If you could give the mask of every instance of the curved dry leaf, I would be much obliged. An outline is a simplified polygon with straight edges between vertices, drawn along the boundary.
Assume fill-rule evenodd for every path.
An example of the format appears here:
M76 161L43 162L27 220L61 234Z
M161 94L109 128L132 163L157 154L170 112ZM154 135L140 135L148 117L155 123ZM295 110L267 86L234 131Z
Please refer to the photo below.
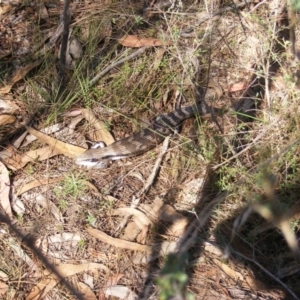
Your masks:
M24 133L20 135L17 139L12 142L12 147L13 145L14 149L18 149L28 134L26 131Z
M136 294L128 288L129 287L119 285L115 285L108 288L106 288L104 292L106 296L113 296L122 299L130 300L134 300L138 299L138 298L137 294Z
M0 49L0 59L2 59L4 57L8 56L11 52L11 50L6 50Z
M7 282L9 279L8 275L4 272L5 271L0 270L0 280L4 282ZM118 284L116 283L118 282L114 283L114 284Z
M39 15L39 17L43 20L47 21L49 18L48 10L47 9L44 4L45 3L39 3L35 6L37 7L37 11Z
M181 214L176 211L172 206L168 205L164 205L162 208L161 214L160 215L160 219L172 223L170 227L168 229L168 233L177 236L179 236L183 234L188 224L188 219Z
M92 289L87 285L82 282L78 282L77 285L77 289L80 294L83 298L85 300L97 300L97 298Z
M42 133L30 127L26 126L27 131L42 141L43 141L52 147L57 151L57 154L63 154L69 157L73 158L81 154L86 151L86 149L69 144L60 141L48 136L48 135Z
M26 253L21 247L18 242L14 239L10 237L9 239L8 237L8 244L9 246L19 258L23 260L31 269L32 270L38 271L39 269L37 265L34 262Z
M82 238L79 233L62 232L48 237L48 244L61 244L70 242L75 245L77 245L80 240L82 240Z
M160 213L161 210L164 205L164 203L162 199L158 197L156 197L151 205L143 203L140 204L139 209L145 213L151 220L155 222L159 219Z
M44 59L40 59L36 61L25 66L21 67L15 71L10 79L6 84L5 82L5 86L1 87L0 90L0 94L4 94L9 92L14 84L25 77L26 74L34 68L43 62Z
M149 47L166 45L170 45L172 43L168 42L164 42L158 39L152 38L140 38L134 35L125 35L119 39L118 40L119 43L124 46L129 47L145 47L143 46Z
M36 160L41 161L62 153L56 150L51 147L45 147L36 150L32 150L25 153L22 156L16 153L13 153L12 157L8 157L4 158L4 162L10 169L15 170L21 169L23 167L28 163Z
M141 228L134 222L129 222L125 228L124 232L121 236L121 239L129 241L134 241L139 234L140 234L141 230Z
M6 284L0 281L0 295L4 295L3 296L7 293L5 292L8 292L9 288L10 287Z
M93 135L92 140L97 141L101 141L105 142L106 145L109 145L115 142L114 138L111 134L107 129L107 127L103 121L98 120L92 111L87 109L81 109L82 114L89 123L89 124L95 128L97 129L93 133Z
M4 99L0 99L0 109L1 113L6 114L12 114L18 111L22 109L17 105L16 105L15 101L8 100ZM8 96L10 95L5 95ZM6 98L8 98L7 96Z
M18 198L16 198L12 203L12 208L16 214L20 216L24 215L24 214L26 210L24 205L22 201Z
M75 110L68 111L60 115L68 117L74 117L78 116L82 114L82 110L80 109L73 109Z
M51 179L45 178L47 179L40 179L34 180L25 184L16 194L18 196L34 188L38 187L42 185L45 185L62 181L63 179L64 181L64 177L59 177L57 178Z
M13 9L14 7L10 4L2 4L0 7L0 16Z
M244 275L234 270L227 265L223 263L217 259L213 259L213 261L223 272L236 281L237 281L241 282L244 287L248 287L250 286L253 290L264 289L266 288L264 284L263 283L252 276L248 275Z
M82 279L83 279L83 283L84 283L90 287L92 289L96 288L95 287L94 282L94 277L92 275L85 273L84 272ZM94 271L93 274L94 274L96 278L97 277L99 276L99 272L98 271Z
M53 134L55 138L58 138L62 136L71 135L74 131L77 125L83 118L83 116L77 116L79 117L73 119L71 123L66 126L65 125L64 123L58 123L44 128L39 131L43 133L44 133L48 135ZM29 134L22 145L22 148L26 146L37 139L37 137L33 135Z
M30 292L26 297L26 300L34 300L43 299L53 287L55 287L58 282L56 276L48 271L46 271L44 275L46 276L32 288ZM68 277L83 271L91 271L95 269L101 269L108 273L108 268L102 264L94 263L88 263L86 264L77 265L67 264L62 264L56 267L56 271L60 273L63 278Z
M142 229L145 227L143 226L148 226L152 224L152 221L142 212L134 208L129 207L125 207L123 208L119 208L113 211L113 215L126 214L131 215L129 216L134 216L135 218L134 220L137 224Z
M203 242L204 247L204 251L207 252L208 252L214 255L219 257L221 256L225 256L224 252L221 250L219 246L212 244L214 243L209 242L205 242L207 241Z
M26 297L25 299L28 300L38 300L42 299L47 295L49 291L51 291L53 287L55 287L58 282L55 279L51 278L44 278L36 285L35 285Z
M228 92L235 92L239 91L244 90L248 87L248 84L245 82L241 82L233 84L228 88Z
M117 285L119 281L124 275L125 274L120 273L118 274L117 274L108 278L105 284L104 283L104 288L109 288L109 287ZM107 298L103 292L101 290L98 296L98 300L106 300Z
M64 125L63 123L58 123L44 128L39 131L46 134L52 134L58 131L62 130L62 129ZM24 147L28 145L32 142L38 139L37 138L37 137L31 134L28 134L25 139L23 145L22 143L22 147Z
M1 126L14 123L16 119L15 117L11 115L7 115L3 114L4 115L0 115L0 126Z
M82 180L82 183L86 186L90 188L90 190L92 190L95 194L96 192L99 196L103 195L98 191L97 187L90 182L86 180Z
M88 233L105 243L109 244L118 248L123 248L131 250L149 252L153 251L152 250L150 246L142 245L135 243L123 240L109 236L103 232L99 230L90 227L88 228L87 229Z
M63 217L58 207L52 202L48 199L42 195L40 195L35 198L37 204L46 209L49 209L51 213L55 218L58 221L63 222Z
M112 276L107 279L105 284L104 285L105 287L109 287L114 285L118 285L116 284L120 281L119 280L125 275L121 273L117 273L117 274Z
M133 257L132 262L135 264L145 264L150 262L153 261L159 257L164 257L170 253L174 253L178 250L178 246L176 242L173 242L165 241L162 243L156 243L152 245L153 252L144 254L140 253L136 253Z
M0 156L1 160L5 161L6 165L7 163L7 162L11 157L16 156L18 161L19 159L20 161L20 155L16 154L15 149L10 145L8 145L6 149L0 152Z
M8 216L10 217L12 216L12 212L9 198L10 186L10 184L9 173L4 164L0 161L0 202L2 207Z

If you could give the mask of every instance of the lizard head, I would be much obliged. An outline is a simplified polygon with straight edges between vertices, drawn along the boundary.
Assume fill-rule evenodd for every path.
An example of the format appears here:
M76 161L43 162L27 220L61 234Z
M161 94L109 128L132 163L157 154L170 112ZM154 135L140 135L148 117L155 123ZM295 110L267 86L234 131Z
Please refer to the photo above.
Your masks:
M90 149L86 151L75 158L75 162L77 165L84 166L88 168L100 169L107 168L109 159L105 158L106 154L105 153L106 151L104 150L106 145L102 142L100 142L96 144Z
M90 149L75 158L75 162L77 165L84 166L88 168L101 169L107 168L108 166L108 159L103 159L99 156L96 155L95 150L96 149Z

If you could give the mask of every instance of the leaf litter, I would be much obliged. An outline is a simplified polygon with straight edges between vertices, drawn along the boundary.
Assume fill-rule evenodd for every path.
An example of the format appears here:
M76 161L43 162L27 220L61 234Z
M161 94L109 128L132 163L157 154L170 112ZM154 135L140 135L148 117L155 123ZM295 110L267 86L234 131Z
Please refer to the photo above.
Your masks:
M94 237L93 242L95 247L95 240L98 239L102 241L104 249L112 249L103 244L113 245L112 252L117 261L120 248L130 249L139 252L145 252L144 257L149 256L145 259L138 257L140 253L136 253L131 257L134 264L148 263L159 257L167 254L176 252L179 244L177 238L181 236L185 231L189 223L190 215L191 211L185 211L182 213L174 210L173 205L165 203L160 199L154 197L152 187L158 188L156 194L162 191L162 186L156 184L157 176L164 183L165 188L169 188L173 183L167 170L168 166L167 162L177 156L168 156L164 157L165 152L170 151L167 147L162 153L160 159L152 170L152 177L145 176L144 170L133 171L132 174L141 174L135 178L139 183L135 186L126 184L126 180L131 177L129 182L133 183L133 176L111 176L117 170L113 166L111 173L108 172L98 178L111 184L102 183L103 191L100 185L90 183L96 198L102 205L101 210L105 210L110 213L97 217L97 222L92 222L99 228L103 228L104 231L89 227L85 231ZM48 165L49 158L62 154L71 158L83 152L83 148L59 141L49 136L53 131L44 130L44 134L30 127L26 128L40 140L51 146L28 151L21 155L10 148L1 154L7 166L14 170L18 170L23 169L26 164L33 164L39 161L46 160ZM238 287L234 290L229 288L224 288L220 283L220 277L223 280L222 285L226 280L224 274L233 279L230 283L234 285L237 280L248 284L243 286L244 289L257 291L265 288L265 286L251 274L246 272L243 268L244 274L233 270L218 259L213 259L213 261L218 268L213 269L205 274L216 282L213 284L215 296L223 297L224 295L234 297L245 296ZM185 60L176 43L176 36L184 36L188 39L188 32L180 31L170 36L173 40L167 43L157 38L140 38L139 35L126 35L119 39L120 43L126 47L137 47L172 46L167 50L158 51L156 56L153 60L153 67L150 72L153 72L153 78L164 63L164 58L173 47L177 53L179 61L184 65L186 64ZM18 82L23 80L32 70L41 64L42 60L39 59L31 63L15 68L9 77L7 77L0 91L3 93L13 93ZM184 176L180 179L184 184L180 197L186 199L190 197L189 203L192 210L199 198L196 194L202 187L205 182L203 178L191 180L183 178L185 175L177 172L177 177ZM108 145L115 141L103 122L99 122L94 113L83 109L80 111L95 129L96 134L91 135L91 140L103 140ZM109 295L113 295L120 298L135 298L137 294L130 288L117 282L122 279L115 275L116 279L114 283L109 285L107 283L102 285L104 294ZM31 292L27 295L26 299L35 299L49 293L58 282L55 276L50 275L50 277L42 279L40 283L34 286ZM70 242L73 247L83 241L81 235L72 235L68 236L68 232L63 232L59 237L54 235L49 236L50 239L46 242L42 242L45 250L49 250L50 243L57 243L59 250L65 242ZM62 223L68 218L69 211L65 212L64 215L60 212L58 206L42 194L38 194L40 206L45 210L49 208L53 218ZM88 272L89 268L89 264L72 265L59 262L58 270L66 277L71 276L80 272ZM158 222L166 227L163 233L165 238L175 239L173 241L165 241L157 244L150 241L151 231L154 222ZM249 85L249 78L243 78L243 74L237 75L236 76L244 79L237 78L229 84L229 88L225 89L230 93L243 92ZM113 76L114 72L127 60L117 60L107 68L100 73L89 82L92 86L101 77L110 72L108 77ZM19 190L18 195L31 191L31 189L40 189L44 184L55 183L55 181L40 179L25 183L25 188ZM124 239L112 237L118 231L116 223L121 219L114 215L124 211L129 216L125 223L121 220L121 223L127 232L127 237L123 236ZM88 285L82 282L77 282L77 289L86 295L87 298L92 299L96 298L95 294L89 286L94 286L87 278ZM47 7L42 5L36 7L36 11L43 22L48 22L52 15L48 13ZM55 45L57 38L63 31L59 25L46 47L43 48L49 52ZM253 57L259 52L259 47L254 51L250 46L246 54L252 56L247 58L245 63L246 69L252 68ZM282 222L282 229L287 240L295 247L295 241L286 223ZM1 204L7 214L12 215L6 189L4 192L6 196L1 200ZM23 38L23 47L14 45L15 54L21 55L22 51L24 53L30 51L29 47L26 47L27 39ZM14 116L8 113L8 115L2 114L0 119L4 121L3 125L12 124L11 121L16 120ZM224 161L227 163L242 154L252 149L257 141L257 139L242 152ZM79 118L73 125L70 130L63 126L66 134L73 134L76 126L82 120ZM107 34L103 34L106 48L108 45L107 40L113 33L111 25ZM121 182L125 184L116 191L114 191L110 196L111 186L117 186L116 182ZM8 172L4 170L4 175L1 181L9 185ZM6 50L1 50L1 54L2 58L6 57L11 53L8 46ZM202 13L200 23L210 19L210 14ZM1 14L8 12L13 11L13 6L7 6L2 9ZM68 256L60 256L59 251L54 255L59 260L68 260ZM120 198L120 190L128 188L130 197L125 194ZM139 159L145 160L143 167L148 170L152 168L145 165L149 157L148 156ZM131 56L131 59L143 54L145 50L141 48L142 51L136 52L135 56ZM120 207L118 202L124 200L128 207ZM249 41L245 43L241 43L240 51L244 51L245 44L249 46ZM213 14L215 16L219 15L226 10L221 9ZM151 75L146 78L147 85L151 85ZM220 255L221 252L206 250L214 255ZM228 25L232 19L226 17L221 20L226 21ZM146 184L138 178L149 178ZM257 47L257 43L254 38L251 46ZM148 197L149 202L146 204L140 202ZM215 169L221 168L224 164L223 160ZM157 254L152 253L154 248L160 249ZM71 9L74 14L77 8L75 4ZM34 140L31 138L25 145L27 146ZM108 272L107 267L101 265L100 269L104 269ZM199 172L191 173L190 178L195 174L199 175ZM163 15L166 21L169 21L167 15ZM176 92L180 97L182 96L177 88ZM51 164L47 166L47 170L51 170ZM65 243L65 247L72 252L69 247ZM205 276L200 279L205 283ZM187 81L183 80L180 82L186 84ZM118 221L112 220L113 215ZM65 205L62 200L59 205ZM111 18L110 23L116 22ZM239 54L239 58L243 58L243 55ZM201 267L208 267L205 263ZM219 288L223 292L216 292ZM76 210L77 204L72 207ZM242 60L239 65L244 65ZM118 209L112 209L115 205ZM125 238L131 240L125 242ZM18 252L20 257L22 256L21 252ZM111 235L104 233L108 231ZM198 296L202 297L200 291ZM27 258L21 258L27 261L28 262ZM169 92L165 96L168 98ZM181 208L179 204L176 208ZM34 211L30 213L34 216ZM132 220L127 225L128 220ZM57 238L57 242L52 241ZM140 243L132 242L136 240ZM31 12L29 8L27 12ZM127 167L123 167L122 171ZM162 192L161 195L166 196ZM8 121L3 120L7 118ZM197 229L200 230L201 226Z

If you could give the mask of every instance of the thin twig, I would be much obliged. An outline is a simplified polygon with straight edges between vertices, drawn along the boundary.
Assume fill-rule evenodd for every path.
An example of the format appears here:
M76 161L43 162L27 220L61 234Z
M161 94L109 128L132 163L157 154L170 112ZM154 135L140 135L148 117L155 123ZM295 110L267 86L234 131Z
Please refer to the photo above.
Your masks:
M147 193L152 184L156 177L159 171L162 160L164 156L168 149L169 146L170 136L166 137L162 145L161 150L158 157L157 158L154 166L152 171L147 180L144 186L141 190L137 195L137 197L140 197L142 194Z
M132 208L136 208L139 204L140 202L140 198L142 194L147 192L152 184L158 173L163 157L167 151L168 150L170 137L166 137L164 141L159 155L156 161L152 171L145 184L143 188L138 192L136 196L133 196L132 202L130 207ZM128 221L130 216L125 216L124 218L118 227L117 231L121 231L126 225Z

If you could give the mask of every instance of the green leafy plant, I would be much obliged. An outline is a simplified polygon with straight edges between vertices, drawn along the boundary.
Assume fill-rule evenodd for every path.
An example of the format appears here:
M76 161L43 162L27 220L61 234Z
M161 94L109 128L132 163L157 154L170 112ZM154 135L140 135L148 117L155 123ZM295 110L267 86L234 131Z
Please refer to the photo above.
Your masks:
M182 255L178 256L174 254L170 254L166 257L164 266L161 271L160 275L156 281L159 288L159 300L166 300L179 295L184 299L193 299L192 295L186 292L186 286L188 282L188 276L185 271L185 261L187 257L186 255Z
M86 220L89 224L89 225L93 226L95 224L96 220L96 218L89 212L87 217Z
M65 209L68 205L69 202L79 197L83 196L87 189L87 182L83 174L79 172L80 173L71 173L65 176L64 180L61 182L60 186L55 188L54 192L57 198L59 198L59 205L61 209Z

